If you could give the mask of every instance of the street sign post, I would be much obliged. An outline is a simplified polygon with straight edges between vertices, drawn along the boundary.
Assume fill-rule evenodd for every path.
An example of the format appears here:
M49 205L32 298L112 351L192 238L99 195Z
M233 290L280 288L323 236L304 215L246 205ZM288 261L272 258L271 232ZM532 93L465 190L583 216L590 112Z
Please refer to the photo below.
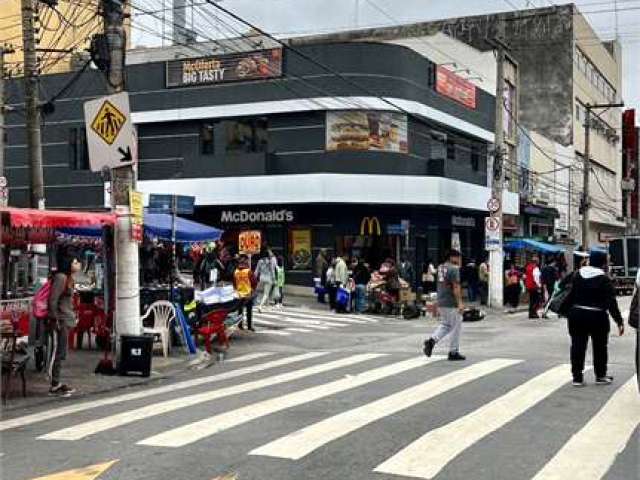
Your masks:
M500 200L496 197L492 197L488 200L487 205L487 207L488 211L492 214L499 211L501 208L501 204Z
M149 213L172 213L174 202L174 196L175 198L176 214L185 215L192 215L194 212L195 197L191 196L164 194L151 194L149 200L149 207L148 209Z
M90 165L91 170L95 172L101 172L105 167L111 169L130 165L136 161L135 156L136 149L134 131L130 116L129 97L127 91L89 101L84 104L85 123Z
M485 249L488 251L495 251L500 249L500 241L501 223L499 217L485 217Z

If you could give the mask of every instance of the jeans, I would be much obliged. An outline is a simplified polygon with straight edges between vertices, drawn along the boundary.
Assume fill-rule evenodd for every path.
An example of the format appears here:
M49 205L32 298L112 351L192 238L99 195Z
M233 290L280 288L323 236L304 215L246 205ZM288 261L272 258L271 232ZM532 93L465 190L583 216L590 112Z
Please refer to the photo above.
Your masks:
M362 284L357 284L355 291L355 308L356 312L361 313L365 312L367 307L366 296L366 285Z
M479 291L480 301L481 305L487 305L488 299L488 282L484 282L482 280L479 284Z
M462 324L462 317L457 308L444 308L439 308L440 316L440 324L432 335L431 338L437 343L449 334L450 336L450 340L449 353L457 353L459 350L460 336Z
M268 301L273 299L273 294L274 284L270 282L264 282L263 285L263 295L261 300L259 304L259 308L261 308L265 306L268 302Z

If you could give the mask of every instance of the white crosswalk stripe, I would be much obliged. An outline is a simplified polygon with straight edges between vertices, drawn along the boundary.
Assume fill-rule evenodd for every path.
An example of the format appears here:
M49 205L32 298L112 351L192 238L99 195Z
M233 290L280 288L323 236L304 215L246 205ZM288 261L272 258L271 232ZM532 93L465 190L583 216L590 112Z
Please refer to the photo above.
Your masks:
M246 406L235 410L201 420L157 435L138 442L143 445L170 447L181 447L192 443L230 428L273 413L367 384L441 359L444 357L433 357L429 359L418 357L370 370L363 373L338 380Z
M257 325L264 325L271 326L279 328L287 328L291 327L293 322L283 323L281 318L274 317L254 316L254 323ZM330 327L321 325L306 324L302 322L298 323L295 325L304 325L304 328L307 328L317 330L329 330ZM276 322L272 320L275 319L280 320Z
M485 361L423 383L330 418L300 430L250 452L251 455L260 455L292 459L300 459L323 445L348 434L368 424L427 400L459 386L507 367L517 364L519 360L510 360L495 359Z
M532 480L564 480L570 478L585 480L599 480L605 476L614 462L617 456L625 447L629 441L634 431L640 424L640 408L638 404L638 395L636 378L632 378L615 392L603 407L580 431L576 433L544 468Z
M54 440L78 440L94 434L128 424L137 421L228 396L247 392L299 379L345 367L383 356L383 354L360 354L337 360L290 372L211 391L178 398L162 402L150 404L143 407L90 421L40 436L39 439Z
M366 324L377 323L379 319L373 319L360 316L354 316L342 314L336 314L308 313L298 310L287 309L282 311L283 314L300 318L305 318L321 320L327 320L331 321L358 324Z
M236 363L249 361L275 355L275 352L258 352L244 355L226 360L227 363Z
M125 436L141 447L159 449L188 447L237 427L255 428L259 441L246 450L233 446L239 456L265 457L313 463L343 448L347 442L361 443L363 450L372 439L372 429L391 427L390 434L366 465L367 471L352 475L361 478L378 473L425 479L438 478L450 468L464 467L471 449L490 435L498 441L516 426L526 438L528 428L534 428L534 415L523 415L543 402L575 402L585 406L604 401L602 396L593 395L586 389L561 388L570 382L569 365L553 366L535 375L525 374L524 359L490 358L467 363L443 362L445 357L408 357L382 353L338 354L323 351L277 357L281 352L257 351L238 356L218 365L223 371L212 375L115 396L58 407L0 422L0 431L65 417L27 433L40 440L91 441L101 445L112 436ZM603 480L619 458L620 453L630 448L635 431L640 425L640 411L636 381L635 376L619 387L604 387L599 390L609 397L600 405L575 428L573 437L563 440L553 452L547 451L534 471L526 472L532 480L562 480L570 478L585 480ZM466 399L478 388L501 384L505 377L518 384L506 392L490 394L490 399L459 416L454 408L441 408L451 396ZM435 416L435 428L430 429L417 422L411 429L401 429L409 414L424 418ZM147 430L153 419L165 415L169 417L156 425L165 425L162 429ZM188 415L187 420L175 413L183 409L200 412L199 416ZM314 402L324 399L332 414L323 413ZM270 435L274 423L280 425L278 435ZM230 441L237 443L239 436L229 432ZM518 450L509 455L518 463ZM251 392L258 391L259 399L252 400ZM296 329L313 331L304 327L290 326L290 330ZM106 414L96 409L112 406ZM308 410L314 412L314 421L309 421ZM351 478L348 471L335 476ZM550 443L555 431L548 429ZM93 409L92 415L77 415ZM237 379L218 386L214 383ZM195 410L190 407L207 403ZM556 415L551 408L546 415ZM276 385L278 394L270 392Z
M571 368L565 365L561 365L543 373L462 418L427 433L375 468L376 472L419 478L432 479L451 461L482 438L497 430L554 392L568 382L567 373Z
M274 314L266 314L257 314L255 318L265 318L289 323L293 323L298 325L311 326L315 326L319 328L323 328L327 329L331 327L339 327L337 328L347 327L347 324L333 322L322 320L305 319L301 319L295 318L286 314L282 314L278 315Z
M0 421L0 431L27 425L69 415L91 409L149 397L225 380L263 371L270 369L320 357L328 354L328 352L309 352L264 363L205 377L175 383L165 386L147 389L137 392L111 397L104 399L80 403L55 409L49 409L42 412L6 420Z
M262 330L257 333L262 334L280 336L290 336L292 332L277 330Z

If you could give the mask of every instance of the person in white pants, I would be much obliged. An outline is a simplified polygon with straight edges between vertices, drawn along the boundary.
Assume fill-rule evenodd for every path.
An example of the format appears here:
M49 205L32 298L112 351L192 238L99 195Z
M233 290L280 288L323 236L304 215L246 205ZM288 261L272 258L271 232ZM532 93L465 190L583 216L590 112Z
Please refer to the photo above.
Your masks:
M263 254L256 267L255 275L259 281L259 288L262 288L263 294L257 310L261 313L263 308L269 300L273 298L273 292L276 281L275 261L275 257L272 251L269 250L267 254Z
M456 250L451 250L447 256L448 260L437 268L437 289L438 307L440 314L440 324L430 337L425 341L423 350L426 356L430 357L436 344L448 335L450 339L448 360L453 361L466 360L466 357L459 353L459 347L464 307L462 300L460 280L461 253Z

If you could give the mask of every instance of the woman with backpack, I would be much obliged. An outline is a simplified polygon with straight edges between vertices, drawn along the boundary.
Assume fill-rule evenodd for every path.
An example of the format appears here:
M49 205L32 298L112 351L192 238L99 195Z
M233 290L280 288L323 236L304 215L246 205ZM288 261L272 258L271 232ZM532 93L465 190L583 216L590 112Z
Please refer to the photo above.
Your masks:
M48 303L48 310L47 327L49 366L48 373L51 380L50 395L68 396L76 390L60 382L61 362L66 359L68 330L76 325L76 316L73 308L74 282L73 275L81 270L81 264L76 257L63 257L58 259L58 269L51 281Z

